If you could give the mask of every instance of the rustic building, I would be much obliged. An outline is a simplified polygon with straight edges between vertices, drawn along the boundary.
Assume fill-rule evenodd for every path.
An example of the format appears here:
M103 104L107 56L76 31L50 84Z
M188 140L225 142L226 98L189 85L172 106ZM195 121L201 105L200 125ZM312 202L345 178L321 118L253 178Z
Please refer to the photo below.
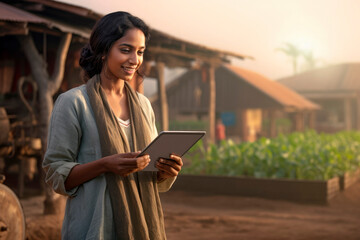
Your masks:
M313 120L318 106L288 88L257 73L234 66L226 65L217 68L215 72L216 86L216 114L222 116L223 120L230 122L227 127L227 135L235 138L240 137L241 140L250 141L254 141L259 135L273 137L279 132L284 132L280 126L276 126L277 119L284 118L289 118L292 123L292 129L289 131L302 131L306 128L314 128L314 124ZM209 94L206 72L195 70L190 70L168 85L167 90L170 120L183 119L201 119L207 121ZM156 96L151 100L157 115L158 113L158 100ZM267 126L263 125L267 122Z
M318 112L316 120L316 129L321 132L334 132L344 130L360 130L360 63L347 63L321 68L306 72L293 76L280 79L279 82L288 87L321 106L321 110Z

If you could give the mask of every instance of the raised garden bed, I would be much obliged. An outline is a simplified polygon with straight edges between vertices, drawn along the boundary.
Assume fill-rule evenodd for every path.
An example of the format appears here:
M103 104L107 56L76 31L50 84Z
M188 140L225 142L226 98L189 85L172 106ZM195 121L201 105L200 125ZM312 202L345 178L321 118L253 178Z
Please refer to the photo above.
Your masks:
M356 182L360 180L360 168L354 172L350 173L346 173L342 176L339 178L340 184L340 190L345 190Z
M326 181L316 180L303 180L281 179L266 179L246 177L208 176L180 174L172 189L193 192L200 192L212 194L231 195L254 197L292 201L304 203L325 204L340 191L340 182L338 177L336 177Z

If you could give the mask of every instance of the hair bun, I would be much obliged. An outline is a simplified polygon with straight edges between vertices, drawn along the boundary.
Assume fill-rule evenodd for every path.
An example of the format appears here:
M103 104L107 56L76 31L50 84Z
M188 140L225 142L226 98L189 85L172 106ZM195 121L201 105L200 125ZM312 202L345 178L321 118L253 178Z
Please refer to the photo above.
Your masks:
M88 58L94 55L94 54L92 50L90 45L88 44L82 48L81 55L82 58Z
M85 72L85 81L101 71L102 65L101 58L100 61L98 60L97 59L89 44L86 44L81 51L81 54L79 62L80 66L82 67Z

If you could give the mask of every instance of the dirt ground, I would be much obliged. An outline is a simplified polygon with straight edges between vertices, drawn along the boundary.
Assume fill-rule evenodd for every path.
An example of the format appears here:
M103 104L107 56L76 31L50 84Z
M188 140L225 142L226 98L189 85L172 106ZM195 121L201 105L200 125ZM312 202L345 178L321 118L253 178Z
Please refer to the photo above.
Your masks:
M331 200L327 206L311 205L306 205L281 201L267 200L263 199L232 196L197 194L193 194L177 191L170 191L161 195L165 218L167 236L169 240L188 240L217 239L228 240L240 239L263 240L307 240L311 239L342 240L360 240L360 182L358 182ZM34 240L59 239L62 217L41 215L43 196L38 196L21 200L26 218L28 240Z

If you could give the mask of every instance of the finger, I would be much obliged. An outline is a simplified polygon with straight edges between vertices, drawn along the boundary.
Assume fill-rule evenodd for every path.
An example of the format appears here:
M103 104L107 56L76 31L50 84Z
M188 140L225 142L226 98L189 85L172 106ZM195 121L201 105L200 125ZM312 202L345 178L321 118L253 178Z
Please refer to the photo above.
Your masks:
M183 166L182 158L174 154L170 154L170 159L171 159L177 162L178 165Z
M138 164L142 164L144 163L148 164L151 160L149 155L146 155L136 158Z
M147 167L149 163L147 163L143 165L138 167L137 171L140 171Z
M179 172L170 166L165 164L162 164L158 162L156 165L156 166L159 170L164 171L167 175L172 176L177 176Z
M145 155L137 158L127 158L121 157L116 160L118 160L118 164L122 166L138 166L138 165L143 163L150 162L150 158L149 155Z
M122 158L118 159L117 165L120 167L135 167L139 164L138 163L143 161L145 160L141 159L140 160L136 158Z
M149 163L150 162L144 162L142 163L141 163L134 168L133 167L126 170L126 176L132 173L140 171L146 167Z
M150 162L150 158L147 158L143 159L138 159L137 163L137 167L142 169L146 167Z
M162 164L168 165L169 166L173 168L177 171L180 171L181 169L181 165L177 164L179 163L173 160L165 159L161 158L160 160L159 158L159 162Z
M119 157L126 158L135 158L139 155L140 151L138 152L132 152L117 154L121 156Z

